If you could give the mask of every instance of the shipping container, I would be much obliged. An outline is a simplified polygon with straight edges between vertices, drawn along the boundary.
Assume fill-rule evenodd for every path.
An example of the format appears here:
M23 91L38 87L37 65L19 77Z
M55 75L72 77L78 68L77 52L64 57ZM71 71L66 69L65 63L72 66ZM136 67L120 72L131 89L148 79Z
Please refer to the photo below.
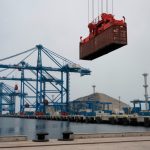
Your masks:
M94 28L93 27L93 31L89 26L90 33L88 37L83 40L80 41L80 46L79 44L80 50L80 59L85 60L92 60L96 58L104 55L117 49L122 47L123 46L127 45L127 26L124 20L115 20L113 16L109 14L101 14L106 16L103 17L102 15L103 20L99 21L100 23L95 24L96 27ZM108 23L104 23L107 21L108 21ZM95 29L95 28L96 28L96 32Z

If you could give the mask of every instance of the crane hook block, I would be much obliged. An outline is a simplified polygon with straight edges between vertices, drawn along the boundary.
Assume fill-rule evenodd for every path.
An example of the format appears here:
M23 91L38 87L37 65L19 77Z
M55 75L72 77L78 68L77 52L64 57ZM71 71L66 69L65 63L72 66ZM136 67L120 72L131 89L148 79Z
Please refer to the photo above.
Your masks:
M79 46L80 52L80 59L85 60L92 60L96 58L100 57L117 49L122 47L123 46L127 45L127 25L125 21L125 17L123 17L123 20L116 20L112 14L110 14L102 13L101 16L99 16L90 23L88 24L89 32L89 36L84 39L83 40L80 36L80 42ZM99 19L100 18L102 19Z

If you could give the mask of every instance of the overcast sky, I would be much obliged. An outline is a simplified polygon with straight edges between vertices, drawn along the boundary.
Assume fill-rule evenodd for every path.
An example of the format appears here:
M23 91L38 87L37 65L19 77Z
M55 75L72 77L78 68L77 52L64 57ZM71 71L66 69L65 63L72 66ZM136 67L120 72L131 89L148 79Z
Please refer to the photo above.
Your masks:
M79 60L79 39L81 35L84 37L88 34L87 24L88 20L87 6L88 0L0 0L0 58L3 58L33 47L38 44L42 44L49 49L79 64L84 67L92 69L92 75L80 78L80 76L76 74L71 76L71 99L73 99L93 93L92 92L92 85L96 84L96 92L104 93L115 98L121 97L121 99L128 103L131 100L139 98L144 100L144 90L143 86L144 80L142 74L146 72L150 74L150 30L150 0L114 0L114 15L120 19L125 15L128 28L128 45L95 60L91 61L83 61ZM95 18L97 15L97 0L95 0ZM148 76L148 82L150 86L150 76Z

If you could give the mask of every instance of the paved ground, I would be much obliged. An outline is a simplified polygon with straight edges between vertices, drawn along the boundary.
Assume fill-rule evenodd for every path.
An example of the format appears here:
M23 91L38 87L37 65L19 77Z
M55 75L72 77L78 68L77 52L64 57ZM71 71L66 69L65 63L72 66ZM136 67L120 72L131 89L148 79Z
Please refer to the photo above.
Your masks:
M48 142L42 143L29 141L19 142L1 142L0 145L0 150L150 150L150 136L147 136L143 137L131 137L113 138L104 138L86 139L80 139L72 141L67 141L69 142L63 141L51 140Z

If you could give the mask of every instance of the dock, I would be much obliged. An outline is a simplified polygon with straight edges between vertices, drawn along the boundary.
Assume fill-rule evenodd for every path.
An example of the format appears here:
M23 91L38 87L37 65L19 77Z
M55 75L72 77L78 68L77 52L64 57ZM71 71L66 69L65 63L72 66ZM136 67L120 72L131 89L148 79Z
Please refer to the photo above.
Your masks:
M55 139L50 139L49 142L35 142L29 141L11 142L1 142L0 145L0 149L3 150L26 150L50 150L68 150L72 149L79 150L99 150L97 149L104 150L108 150L106 149L113 150L126 150L124 149L133 150L149 150L150 144L150 136L145 136L139 137L139 136L137 137L120 137L102 138L94 138L80 139L76 139L73 141L59 141Z
M141 126L150 127L150 116L146 116L130 115L108 115L90 116L72 115L60 116L62 115L57 116L43 115L1 115L0 117L12 117L17 118L34 119L48 120L63 121L75 122L84 123L94 123L101 124L106 123L104 124L121 125L126 125L137 126Z

